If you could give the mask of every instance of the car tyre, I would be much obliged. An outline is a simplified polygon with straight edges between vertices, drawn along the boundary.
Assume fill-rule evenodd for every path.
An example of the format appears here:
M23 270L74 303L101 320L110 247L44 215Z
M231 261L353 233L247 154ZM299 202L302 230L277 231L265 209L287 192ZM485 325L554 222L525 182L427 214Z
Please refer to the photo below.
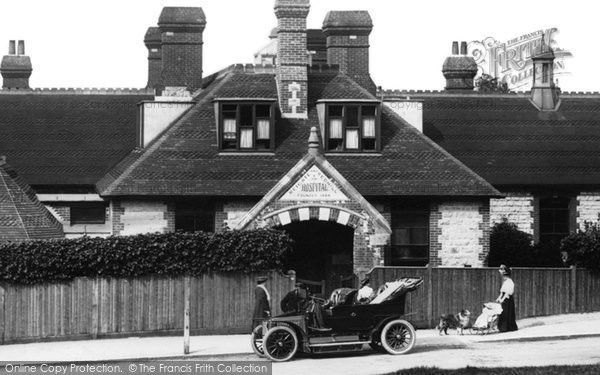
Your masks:
M381 343L384 349L390 354L395 355L404 354L410 351L414 346L416 342L416 335L414 327L407 321L398 319L388 322L381 331Z
M254 352L256 354L261 357L265 357L264 351L263 348L263 341L264 337L263 332L263 328L261 324L253 329L251 336L251 345Z
M287 326L275 326L268 331L264 337L262 344L263 346L264 355L270 360L276 362L283 362L292 359L297 351L299 346L299 342L296 334L293 329Z

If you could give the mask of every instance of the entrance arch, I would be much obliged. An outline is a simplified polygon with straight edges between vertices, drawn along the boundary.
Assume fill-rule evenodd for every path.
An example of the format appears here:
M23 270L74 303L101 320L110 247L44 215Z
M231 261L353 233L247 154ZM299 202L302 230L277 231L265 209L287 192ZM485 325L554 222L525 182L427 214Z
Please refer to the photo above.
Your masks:
M283 226L274 227L285 232L294 240L294 249L284 261L284 269L295 269L298 278L318 282L325 281L325 294L340 286L340 280L350 277L354 275L354 228L331 221L307 220L305 221L295 221ZM313 292L321 292L313 288Z

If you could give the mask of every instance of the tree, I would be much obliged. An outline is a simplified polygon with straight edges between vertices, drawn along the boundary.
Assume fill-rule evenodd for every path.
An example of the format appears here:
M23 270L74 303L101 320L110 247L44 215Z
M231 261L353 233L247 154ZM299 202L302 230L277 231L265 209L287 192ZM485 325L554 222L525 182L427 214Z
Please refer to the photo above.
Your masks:
M494 92L505 93L509 92L508 83L500 81L497 78L485 73L475 80L475 86L478 91L485 92Z
M576 234L572 234L561 241L561 250L567 255L567 264L585 268L590 270L596 274L600 274L600 222L593 223L589 222L585 222L583 231L579 230Z
M533 266L535 261L532 243L532 236L525 232L519 230L516 224L510 223L505 219L500 223L496 223L493 227L490 234L490 249L487 262L489 267L496 267L502 264L505 264L511 267L528 267Z

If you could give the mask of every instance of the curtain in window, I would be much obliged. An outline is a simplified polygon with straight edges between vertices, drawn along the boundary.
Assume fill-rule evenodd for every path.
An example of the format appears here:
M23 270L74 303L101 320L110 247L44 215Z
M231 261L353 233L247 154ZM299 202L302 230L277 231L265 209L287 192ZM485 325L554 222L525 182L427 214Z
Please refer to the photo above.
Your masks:
M253 129L242 129L241 132L240 148L252 148L253 146Z
M347 130L346 135L346 148L349 149L358 149L359 141L359 134L357 129L352 129L354 130Z
M366 138L375 138L375 122L376 124L375 118L363 118L363 137Z
M224 139L236 139L236 120L234 119L224 119L223 122L223 135Z
M329 138L334 139L341 139L342 137L342 119L331 119L330 121Z
M263 140L267 140L270 139L270 120L266 119L259 119L257 122L257 139Z

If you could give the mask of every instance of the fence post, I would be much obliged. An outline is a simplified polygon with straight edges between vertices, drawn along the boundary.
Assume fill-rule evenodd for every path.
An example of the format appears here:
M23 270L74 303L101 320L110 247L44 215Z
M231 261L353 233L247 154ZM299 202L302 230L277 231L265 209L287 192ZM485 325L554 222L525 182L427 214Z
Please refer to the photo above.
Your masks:
M433 283L432 268L431 263L428 263L427 268L427 318L429 327L431 327L434 319L433 318L433 288L432 281Z
M99 321L100 317L99 310L99 287L100 283L99 278L94 278L92 282L92 300L91 313L92 325L91 330L92 330L91 334L93 339L97 339L99 332Z
M576 312L577 304L577 269L575 265L570 266L571 270L570 286L571 286L569 293L570 308L570 312Z
M189 275L184 278L184 354L189 354L190 350L189 351L190 341L190 307L191 285L191 281Z
M4 344L5 330L5 292L4 288L0 285L0 344L2 345Z

